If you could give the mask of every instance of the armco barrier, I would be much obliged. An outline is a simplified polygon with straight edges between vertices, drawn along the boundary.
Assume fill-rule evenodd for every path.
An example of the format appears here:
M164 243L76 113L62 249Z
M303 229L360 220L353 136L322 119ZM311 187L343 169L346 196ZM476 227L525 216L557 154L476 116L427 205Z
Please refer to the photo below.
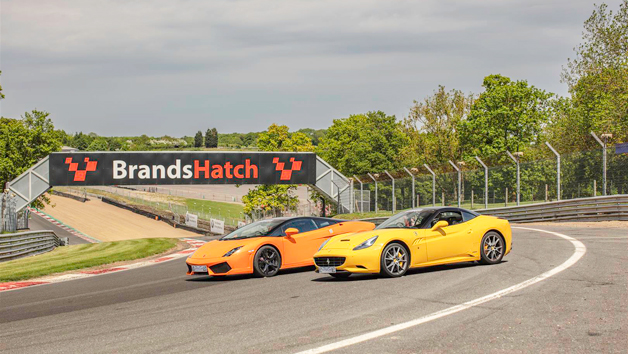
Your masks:
M25 232L9 234L0 234L0 262L51 251L55 248L61 245L61 239L52 231L28 231L30 232Z
M474 211L484 215L489 215L503 218L515 223L546 222L573 221L606 221L617 220L624 221L628 220L628 195L615 195L613 196L607 196L575 199L510 207L476 210ZM388 218L384 217L361 219L361 220L372 222L378 225Z
M503 208L476 210L480 214L490 215L504 218L512 222L520 223L541 222L547 221L551 222L566 221L597 221L620 220L628 220L628 195L616 195L612 196L607 196L575 199Z

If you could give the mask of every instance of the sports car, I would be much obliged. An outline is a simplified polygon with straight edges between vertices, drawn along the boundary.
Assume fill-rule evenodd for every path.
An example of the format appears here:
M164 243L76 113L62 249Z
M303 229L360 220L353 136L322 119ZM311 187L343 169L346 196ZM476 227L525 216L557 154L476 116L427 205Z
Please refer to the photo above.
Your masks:
M208 275L217 276L237 274L254 274L261 277L275 276L280 269L301 267L314 265L313 255L324 241L334 236L349 233L371 230L375 227L374 223L359 221L347 221L335 219L315 217L281 217L254 222L238 229L218 240L207 242L187 258L188 275Z
M378 226L374 230L334 237L325 242L314 256L317 272L330 275L337 278L345 278L354 273L377 273L389 277L398 277L404 275L409 268L423 267L461 262L478 261L484 264L495 264L501 262L502 258L511 251L512 240L511 229L507 220L478 214L461 208L443 207L416 209L402 212L391 217Z

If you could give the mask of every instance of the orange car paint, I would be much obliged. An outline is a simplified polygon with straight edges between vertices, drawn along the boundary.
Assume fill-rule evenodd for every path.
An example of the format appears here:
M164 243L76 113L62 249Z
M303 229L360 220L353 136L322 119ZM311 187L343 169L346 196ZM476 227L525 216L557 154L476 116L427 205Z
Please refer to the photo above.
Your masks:
M280 269L294 268L314 265L313 256L324 241L331 237L343 234L373 230L375 225L369 222L355 221L345 221L311 231L283 237L255 237L237 240L216 240L208 242L195 251L186 261L188 265L207 265L209 275L220 275L253 274L253 258L259 248L266 245L271 245L279 251L282 260ZM231 268L227 273L214 274L210 268L224 262L228 263ZM242 246L239 250L228 257L223 257L229 250ZM200 273L186 272L189 275Z

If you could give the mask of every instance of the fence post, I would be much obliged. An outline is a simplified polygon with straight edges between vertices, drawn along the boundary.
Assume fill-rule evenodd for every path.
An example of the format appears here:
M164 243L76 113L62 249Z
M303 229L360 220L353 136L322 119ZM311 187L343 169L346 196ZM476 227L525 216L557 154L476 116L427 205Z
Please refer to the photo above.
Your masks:
M435 174L427 164L422 165L432 174L432 182L433 206L435 206L435 199L436 201L435 194L436 196L435 190L436 190L435 186L436 182L436 178Z
M378 184L376 179L369 173L366 174L375 182L375 211L377 214L378 210L377 198L378 196Z
M612 134L602 134L602 139L604 139L603 141L593 132L591 132L591 134L600 145L602 146L603 150L603 195L606 196L607 194L607 150L606 152L607 140L608 138L612 138Z
M596 181L595 179L593 182L593 196L596 197L597 190Z
M461 205L461 170L457 167L455 163L450 160L448 162L452 165L457 172L458 176L458 187L457 200L457 204L460 209Z
M363 188L363 184L360 179L358 179L355 175L353 176L360 184L360 212L363 213L364 213L364 207Z
M520 152L515 152L516 158L508 151L506 151L508 155L516 164L516 170L517 168L516 175L516 189L517 187L516 194L516 205L519 206L520 204L520 164L519 159L522 153Z
M485 209L488 209L488 168L478 156L475 156L475 159L483 166L485 175Z
M474 205L474 192L472 188L471 193L471 209L473 209Z
M560 154L548 143L550 142L545 143L556 156L557 160L557 200L560 201L561 199L561 180L560 182L561 176L561 159Z
M416 198L415 193L415 177L405 166L404 169L411 177L412 179L412 208L415 208L416 206L416 201L415 203Z
M508 187L506 187L505 190L505 207L507 207L508 201Z
M384 171L392 181L392 210L393 214L394 214L396 210L396 206L395 187L395 179L390 175L388 171Z
M350 197L350 213L353 213L354 211L354 199L355 195L354 188L354 183L353 179L350 179L350 188L351 192Z

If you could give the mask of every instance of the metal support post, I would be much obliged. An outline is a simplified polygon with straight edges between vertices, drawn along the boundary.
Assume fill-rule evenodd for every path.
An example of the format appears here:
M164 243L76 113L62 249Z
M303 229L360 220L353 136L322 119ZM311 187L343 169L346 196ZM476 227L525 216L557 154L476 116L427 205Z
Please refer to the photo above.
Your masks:
M607 153L606 149L607 143L607 138L613 136L610 134L602 134L602 140L593 132L591 132L591 134L600 145L602 146L603 150L603 195L606 196L607 194Z
M478 156L475 156L475 159L481 164L484 169L485 179L485 194L484 192L485 199L484 197L485 203L485 209L488 209L488 172L489 174L488 168Z
M358 179L355 175L353 176L360 184L360 212L363 213L364 213L364 203L363 188L363 184L360 179Z
M561 159L560 154L548 143L550 142L545 142L546 146L555 154L557 161L557 200L560 201L561 199Z
M520 204L520 171L519 154L517 151L517 157L513 156L509 151L506 151L508 155L516 164L516 169L517 167L516 174L516 205L519 206Z
M461 171L459 167L453 162L451 160L447 161L452 165L457 172L458 174L458 184L457 203L458 207L461 207L461 184Z
M415 186L415 177L405 166L404 169L411 177L412 179L412 208L415 208L416 206Z
M396 206L395 187L395 179L390 175L388 171L384 171L392 181L392 210L393 214L394 214L396 210Z
M378 205L377 201L378 193L378 184L376 179L369 173L366 174L375 182L375 212L378 212Z
M436 181L436 176L435 174L427 164L422 165L432 174L432 186L433 202L433 206L437 205L435 203L436 197L435 199L436 192L435 194L436 187L435 189Z

